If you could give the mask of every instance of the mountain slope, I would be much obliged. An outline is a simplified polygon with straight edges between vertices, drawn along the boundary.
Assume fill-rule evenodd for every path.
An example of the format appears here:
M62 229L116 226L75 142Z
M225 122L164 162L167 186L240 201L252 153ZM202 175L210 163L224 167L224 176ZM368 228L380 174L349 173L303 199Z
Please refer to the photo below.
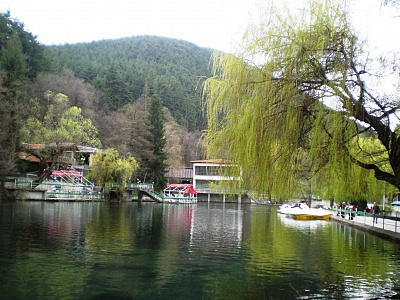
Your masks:
M168 107L179 124L183 125L190 130L203 129L205 123L201 107L201 83L204 78L210 76L210 58L214 50L200 47L185 41L153 36L139 36L112 40L106 40L88 43L54 46L48 46L54 56L56 67L60 71L65 68L72 69L77 77L81 78L90 83L103 92L110 109L117 109L127 103L131 103L138 99L143 94L145 83L149 86L150 94L158 92L164 106Z

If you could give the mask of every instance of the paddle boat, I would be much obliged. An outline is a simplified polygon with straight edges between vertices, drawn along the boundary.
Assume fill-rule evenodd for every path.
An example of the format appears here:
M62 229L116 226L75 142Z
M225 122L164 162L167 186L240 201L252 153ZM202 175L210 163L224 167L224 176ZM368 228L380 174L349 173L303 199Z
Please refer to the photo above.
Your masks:
M191 184L168 184L166 188L163 191L163 202L166 203L190 204L194 204L198 202L197 193Z
M332 217L332 213L331 211L320 208L311 208L307 205L304 203L297 203L293 205L286 204L282 205L278 211L280 213L297 220L328 220Z

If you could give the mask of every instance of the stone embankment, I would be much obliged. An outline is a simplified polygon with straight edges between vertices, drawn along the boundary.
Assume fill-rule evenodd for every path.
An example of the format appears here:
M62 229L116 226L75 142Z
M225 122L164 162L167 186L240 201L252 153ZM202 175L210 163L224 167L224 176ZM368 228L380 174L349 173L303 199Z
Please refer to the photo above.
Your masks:
M332 216L332 220L340 222L357 229L368 232L386 239L388 239L396 242L400 242L400 221L395 218L388 218L383 215L378 215L377 223L373 223L373 219L371 215L367 214L357 215L353 212L352 218L349 214L345 214L343 218L340 214L334 213Z

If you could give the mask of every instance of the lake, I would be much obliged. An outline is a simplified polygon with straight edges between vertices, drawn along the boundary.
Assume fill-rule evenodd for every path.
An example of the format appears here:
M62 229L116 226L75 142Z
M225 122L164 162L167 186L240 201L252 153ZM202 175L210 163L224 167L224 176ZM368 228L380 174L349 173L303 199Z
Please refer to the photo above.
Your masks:
M0 202L0 294L2 299L362 299L400 297L400 251L399 244L384 240L333 221L297 221L278 215L276 206L211 203L199 203L195 205L183 205L128 202L124 203L86 202Z

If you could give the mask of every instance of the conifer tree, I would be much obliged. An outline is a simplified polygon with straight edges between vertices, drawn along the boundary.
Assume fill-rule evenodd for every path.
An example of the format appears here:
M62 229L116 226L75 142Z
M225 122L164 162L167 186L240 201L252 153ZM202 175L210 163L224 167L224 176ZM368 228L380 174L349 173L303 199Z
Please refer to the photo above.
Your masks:
M1 187L0 198L3 198L5 194L4 184L5 176L10 174L15 171L17 156L17 150L19 147L20 138L21 106L22 98L21 87L26 78L27 70L26 57L22 50L22 46L17 34L13 33L9 39L5 42L4 47L0 48L0 91L1 95L0 100L0 129L1 133L0 140L1 156L0 163L0 177Z
M51 57L49 52L47 52L45 47L36 41L36 37L24 29L24 24L17 19L12 19L9 12L4 13L0 13L0 55L3 56L1 68L7 71L12 70L21 72L14 73L12 75L21 74L30 79L33 80L39 72L47 71L51 69Z
M27 69L26 62L26 58L23 53L21 44L17 34L5 30L9 30L7 16L0 15L0 82L0 164L0 199L5 198L5 194L4 182L7 175L11 174L15 171L17 154L16 154L19 144L19 124L21 119L19 107L20 101L20 94L17 89L22 81L26 78Z
M26 55L23 53L21 43L16 33L13 33L11 37L6 44L4 48L1 52L1 67L6 73L6 77L4 83L5 87L10 87L14 82L23 80L26 78L27 72Z
M166 142L165 135L163 106L162 106L160 97L156 94L149 98L150 102L148 120L149 130L151 133L151 139L153 156L148 163L149 171L149 176L152 181L154 181L155 189L158 190L162 190L165 186L167 181L165 176L166 170L166 163L167 156L164 149Z

